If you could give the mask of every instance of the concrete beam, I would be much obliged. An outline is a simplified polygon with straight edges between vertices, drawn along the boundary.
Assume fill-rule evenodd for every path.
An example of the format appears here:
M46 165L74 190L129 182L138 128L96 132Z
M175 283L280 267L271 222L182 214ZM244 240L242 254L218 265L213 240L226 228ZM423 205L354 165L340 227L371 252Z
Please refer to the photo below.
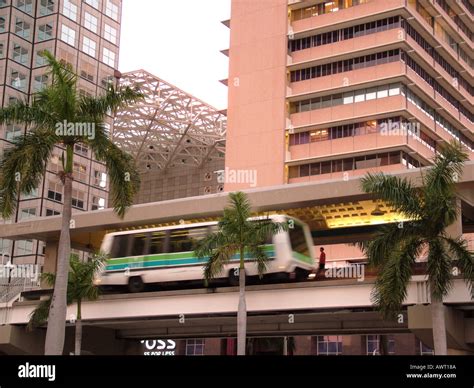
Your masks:
M228 192L217 194L166 201L131 206L124 219L120 219L111 208L99 211L75 213L73 217L75 225L71 230L72 243L81 246L98 249L103 236L107 230L169 222L174 222L180 219L193 219L219 216L227 203ZM360 177L347 180L335 180L284 185L246 190L255 211L261 212L319 205L330 203L360 200L369 197L360 189ZM0 225L0 234L3 238L16 240L27 239L36 239L45 241L58 240L61 220L61 216L54 216L27 221L23 221L13 224ZM459 180L459 187L466 192L474 191L474 161L466 163L463 176ZM403 178L407 178L417 186L421 185L420 169L398 171L392 174ZM474 198L469 205L474 206Z

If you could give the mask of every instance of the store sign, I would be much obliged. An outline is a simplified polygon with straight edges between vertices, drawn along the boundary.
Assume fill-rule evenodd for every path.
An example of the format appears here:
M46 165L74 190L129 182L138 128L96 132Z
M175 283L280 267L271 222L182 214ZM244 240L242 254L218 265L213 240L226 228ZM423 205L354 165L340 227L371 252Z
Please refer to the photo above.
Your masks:
M139 342L145 345L145 349L143 353L146 356L175 356L176 343L175 341L168 339L166 340L142 340Z

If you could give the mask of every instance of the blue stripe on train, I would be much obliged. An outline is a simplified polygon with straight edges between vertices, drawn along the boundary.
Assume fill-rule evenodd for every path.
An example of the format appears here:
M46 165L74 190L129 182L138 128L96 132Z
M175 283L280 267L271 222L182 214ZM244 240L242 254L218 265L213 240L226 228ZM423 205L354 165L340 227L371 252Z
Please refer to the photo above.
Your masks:
M106 271L111 271L124 270L128 268L132 269L154 267L165 267L179 265L199 264L203 264L209 260L206 258L190 258L186 259L163 259L154 261L150 261L142 262L144 261L126 263L117 265L109 265L105 267ZM274 257L274 251L270 251L266 253L268 254L270 259ZM230 261L237 261L239 258L234 258Z

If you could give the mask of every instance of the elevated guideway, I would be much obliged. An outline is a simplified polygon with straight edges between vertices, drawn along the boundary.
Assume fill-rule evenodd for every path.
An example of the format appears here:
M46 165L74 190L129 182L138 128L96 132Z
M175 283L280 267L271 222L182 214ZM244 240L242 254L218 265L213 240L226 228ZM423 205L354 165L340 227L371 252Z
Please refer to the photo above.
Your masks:
M424 276L414 276L410 282L404 308L394 320L383 320L373 308L370 298L374 280L369 278L364 281L350 280L313 281L306 282L249 286L246 293L249 319L248 335L283 335L337 333L389 333L411 331L411 316L415 316L414 327L418 330L423 329L418 321L417 309L430 303L428 285ZM238 287L223 287L214 289L199 289L153 292L134 294L120 294L102 295L98 301L82 303L82 315L85 326L115 330L117 338L143 338L216 337L233 336L236 332L236 312L238 301ZM461 279L455 279L453 288L444 301L448 308L457 314L463 315L474 309L474 303L471 293ZM26 324L32 311L38 302L34 301L15 302L11 307L0 310L0 324L17 326ZM71 305L68 309L69 320L75 316L76 305Z

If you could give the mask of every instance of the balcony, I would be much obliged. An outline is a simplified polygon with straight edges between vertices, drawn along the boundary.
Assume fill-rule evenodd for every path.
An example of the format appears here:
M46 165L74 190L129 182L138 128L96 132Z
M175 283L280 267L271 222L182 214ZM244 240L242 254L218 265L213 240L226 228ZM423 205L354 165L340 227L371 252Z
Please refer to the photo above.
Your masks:
M375 0L368 3L357 5L335 12L319 15L318 15L303 19L294 21L291 24L293 31L295 34L313 29L330 27L342 23L349 21L353 22L355 20L367 17L371 17L380 13L386 14L390 11L404 7L406 1L402 0L383 0L385 1Z

